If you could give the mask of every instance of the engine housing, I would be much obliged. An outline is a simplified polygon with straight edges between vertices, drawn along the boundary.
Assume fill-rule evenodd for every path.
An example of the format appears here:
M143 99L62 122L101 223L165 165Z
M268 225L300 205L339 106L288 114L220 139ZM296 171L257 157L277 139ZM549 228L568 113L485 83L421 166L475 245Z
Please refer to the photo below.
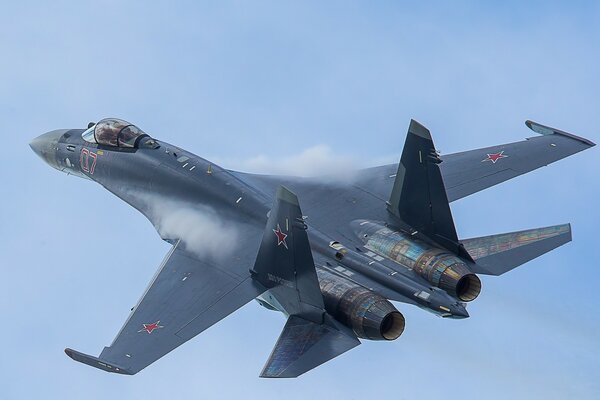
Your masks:
M465 262L455 255L447 251L433 246L408 234L403 233L371 221L366 221L356 224L360 229L356 233L365 244L366 248L385 256L413 270L432 284L464 302L468 302L477 298L481 290L481 282L477 275L471 272Z
M324 299L325 309L337 320L352 329L358 337L371 340L395 340L403 333L405 326L404 316L385 298L365 288L325 270L318 269L318 274L321 291Z

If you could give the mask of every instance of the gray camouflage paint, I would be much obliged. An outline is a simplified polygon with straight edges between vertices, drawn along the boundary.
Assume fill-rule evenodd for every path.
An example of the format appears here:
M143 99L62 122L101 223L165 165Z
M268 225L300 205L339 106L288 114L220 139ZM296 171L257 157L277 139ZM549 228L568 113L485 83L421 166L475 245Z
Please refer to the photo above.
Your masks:
M102 139L103 145L82 140L83 129L51 131L33 140L30 147L49 165L63 172L95 181L145 215L153 224L163 239L174 245L148 289L111 345L96 358L67 348L66 353L76 360L109 372L134 374L254 298L267 307L284 312L298 308L298 297L280 294L290 289L276 283L268 291L250 274L260 249L270 246L283 251L273 235L275 219L267 216L282 200L274 194L282 184L290 190L288 198L299 197L303 210L299 217L307 230L295 234L306 237L290 259L314 259L319 286L311 287L310 280L298 281L295 273L289 276L297 285L300 298L312 290L319 290L325 301L321 322L317 315L291 315L262 375L272 377L297 376L357 345L356 335L377 340L377 322L392 314L404 326L404 318L386 299L412 304L442 316L461 318L468 316L463 304L453 296L455 283L473 272L498 275L571 240L568 225L467 240L464 244L448 242L448 238L441 238L446 250L434 245L440 240L412 229L403 221L387 211L386 205L397 178L398 164L357 171L352 181L340 181L246 174L227 170L180 148L144 135L124 135L123 146L119 147L119 133ZM443 156L437 156L428 132L407 138L406 160L441 172L429 184L448 203L593 146L591 141L528 121L529 127L542 135L524 141ZM230 236L217 252L201 253L188 235L181 235L161 228L163 214L187 207L209 213ZM426 158L411 153L411 142L430 149ZM410 201L410 190L402 191L403 201ZM275 266L265 263L275 277L279 276ZM504 155L489 163L490 153ZM160 209L168 202L175 202L172 209ZM447 251L454 246L460 250L457 255ZM413 121L410 128L426 129ZM418 190L428 189L420 180ZM434 196L436 204L446 205Z

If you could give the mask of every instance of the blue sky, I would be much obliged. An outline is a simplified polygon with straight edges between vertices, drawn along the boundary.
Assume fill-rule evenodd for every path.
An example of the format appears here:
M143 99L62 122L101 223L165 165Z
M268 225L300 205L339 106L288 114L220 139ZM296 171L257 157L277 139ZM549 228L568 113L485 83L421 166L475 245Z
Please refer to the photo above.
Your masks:
M459 236L470 237L566 222L573 223L573 242L500 278L484 278L482 296L468 308L472 317L463 321L442 320L420 310L399 304L408 324L404 336L392 343L366 343L297 380L261 380L257 376L285 321L252 303L134 377L106 374L71 361L61 350L68 346L94 355L111 342L168 249L144 218L94 183L57 173L37 158L27 145L32 138L51 129L77 127L110 115L130 120L157 137L233 168L275 172L315 173L342 165L360 167L398 160L410 117L430 127L439 149L445 153L519 140L532 134L523 123L528 118L600 141L596 126L600 96L600 7L594 2L383 2L152 2L21 2L3 2L0 22L0 132L5 148L0 159L3 209L0 230L0 336L3 346L0 368L2 398L201 398L371 398L552 399L600 397L600 302L597 251L599 155L596 148L452 204Z

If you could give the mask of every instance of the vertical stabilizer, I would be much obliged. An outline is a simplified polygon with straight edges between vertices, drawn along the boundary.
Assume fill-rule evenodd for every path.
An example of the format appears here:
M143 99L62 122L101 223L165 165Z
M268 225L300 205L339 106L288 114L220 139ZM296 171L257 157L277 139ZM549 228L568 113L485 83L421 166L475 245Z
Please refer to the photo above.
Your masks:
M411 120L407 136L390 199L388 203L388 211L403 222L441 246L457 254L463 254L459 243L439 166L442 162L437 153L429 130L414 120Z
M287 314L302 314L304 317L322 321L321 316L324 311L323 298L320 289L305 225L297 196L282 186L277 191L276 197L273 208L270 212L261 244L253 270L254 278L267 288L271 289L275 288L285 304Z
M285 378L296 377L326 362L360 344L359 340L351 330L337 322L326 312L322 295L302 214L297 196L284 187L279 187L273 207L269 215L263 238L254 267L252 271L254 279L270 290L268 295L275 298L288 317L286 324L262 372L260 377L277 378Z

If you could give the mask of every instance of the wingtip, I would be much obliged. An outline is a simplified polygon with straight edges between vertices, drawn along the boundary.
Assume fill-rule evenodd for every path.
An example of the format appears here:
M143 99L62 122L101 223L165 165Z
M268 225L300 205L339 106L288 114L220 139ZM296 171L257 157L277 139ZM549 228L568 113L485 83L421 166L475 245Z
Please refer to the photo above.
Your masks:
M91 356L69 348L64 349L65 354L75 361L100 369L109 372L116 373L124 375L134 375L135 373L128 370L119 366L108 362L97 357Z
M66 355L72 359L74 359L73 354L73 349L67 348L65 348L64 351Z
M526 120L525 123L528 128L532 130L533 130L532 125L533 125L533 121L529 120Z
M550 135L554 134L568 137L581 142L591 147L595 146L596 144L590 140L567 132L554 128L540 124L531 120L526 120L525 123L528 128L537 133L543 135Z

